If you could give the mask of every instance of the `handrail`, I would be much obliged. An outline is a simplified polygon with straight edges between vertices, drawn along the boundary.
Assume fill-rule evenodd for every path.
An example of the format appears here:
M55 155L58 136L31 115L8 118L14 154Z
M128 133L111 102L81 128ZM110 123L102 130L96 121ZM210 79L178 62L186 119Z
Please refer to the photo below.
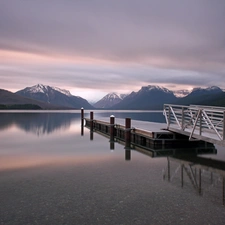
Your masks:
M221 107L194 105L187 106L185 105L178 105L164 104L164 115L166 119L167 129L176 127L177 129L182 131L186 131L190 133L189 139L193 139L192 138L194 134L201 135L206 132L215 134L220 141L225 141L225 108Z

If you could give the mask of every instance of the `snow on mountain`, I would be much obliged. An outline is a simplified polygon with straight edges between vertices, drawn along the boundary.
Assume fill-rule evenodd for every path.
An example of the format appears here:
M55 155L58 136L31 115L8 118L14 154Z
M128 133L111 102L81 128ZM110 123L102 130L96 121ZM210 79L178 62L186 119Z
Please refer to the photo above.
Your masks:
M192 90L192 93L201 92L208 92L213 93L218 92L222 92L222 89L217 86L212 86L210 87L205 88L199 87L197 87Z
M63 89L61 89L57 87L52 87L53 89L62 93L63 94L67 95L68 96L72 96L70 92L70 91Z
M130 94L118 94L119 96L122 100L127 96Z
M112 92L108 94L101 99L93 105L95 106L93 107L100 108L107 108L111 107L116 104L122 101L126 95L122 94L118 94L114 92Z
M124 95L122 94L118 94L114 92L112 92L103 97L103 99L106 99L104 100L109 99L107 100L112 101L116 99L121 99L121 101L124 97Z
M115 109L161 109L163 108L163 104L170 103L174 103L177 99L172 91L171 91L166 88L158 86L149 85L147 86L143 86L139 91L135 92L133 92L120 102L113 107Z
M70 91L63 89L57 88L59 87L51 87L47 85L40 84L36 84L38 85L35 85L31 87L28 88L31 93L36 93L41 92L39 93L44 93L48 92L49 87L50 88L68 96L72 96L70 92Z
M25 88L28 90L28 88L30 92L33 93L39 93L37 92L45 93L47 89L48 89L46 85L38 84L37 85L30 87Z
M162 87L155 85L149 85L147 86L143 86L140 91L150 91L154 90L161 91L167 93L171 93L173 92L168 89L164 87Z
M46 85L41 84L37 84L37 85L31 87L27 87L24 89L16 92L16 94L18 94L22 96L30 98L49 103L56 105L65 106L65 107L74 108L79 108L83 107L88 109L93 108L86 100L80 97L71 95L71 94L68 90L57 88L59 87L53 87Z
M187 96L189 94L190 94L191 91L187 90L175 90L177 91L173 91L174 95L179 98L181 98Z
M208 91L222 91L220 90L222 89L217 86L212 86L205 89Z

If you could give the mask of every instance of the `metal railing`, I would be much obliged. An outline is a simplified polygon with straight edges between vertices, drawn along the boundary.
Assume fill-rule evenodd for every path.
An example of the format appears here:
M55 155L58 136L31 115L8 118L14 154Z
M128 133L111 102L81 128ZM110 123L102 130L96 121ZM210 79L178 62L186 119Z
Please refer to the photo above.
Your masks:
M193 138L193 134L204 135L205 132L210 133L216 135L217 139L225 141L225 108L219 107L206 106L194 105L186 106L180 105L176 105L164 104L164 114L166 121L167 125L167 129L175 127L182 131L186 131L190 132L189 140Z

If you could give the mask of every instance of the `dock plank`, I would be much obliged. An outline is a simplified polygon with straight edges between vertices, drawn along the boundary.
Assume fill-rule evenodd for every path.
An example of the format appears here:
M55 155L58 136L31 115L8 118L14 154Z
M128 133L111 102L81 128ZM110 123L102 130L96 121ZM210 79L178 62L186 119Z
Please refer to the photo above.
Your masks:
M170 132L162 129L166 129L166 123L159 123L144 121L135 120L131 120L131 127L142 130L144 130L151 133L151 132L155 132L172 133ZM125 126L125 119L119 118L115 118L115 124L121 125ZM110 123L109 122L109 118L107 117L97 117L96 120L100 120L101 121Z

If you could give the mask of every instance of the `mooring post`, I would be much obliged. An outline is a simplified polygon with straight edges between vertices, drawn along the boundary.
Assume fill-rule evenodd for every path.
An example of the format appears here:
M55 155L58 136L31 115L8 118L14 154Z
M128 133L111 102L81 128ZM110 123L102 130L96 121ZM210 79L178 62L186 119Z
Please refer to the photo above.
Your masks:
M131 134L131 120L130 118L126 118L125 121L125 160L130 160L130 150Z
M84 109L82 106L81 111L81 136L85 135L84 134Z
M94 115L92 111L90 113L90 140L93 140L93 131L94 123L93 118L94 120Z
M111 115L110 118L110 150L114 150L115 146L114 137L115 136L114 131L115 119L114 115Z
M93 118L94 120L94 115L92 111L90 113L90 130L93 131L93 126L94 128L93 124L94 126Z
M125 143L130 143L131 139L131 118L126 118L125 121Z
M114 138L114 131L115 119L114 115L111 115L110 118L110 137Z
M81 126L84 126L84 108L82 106L81 111Z

